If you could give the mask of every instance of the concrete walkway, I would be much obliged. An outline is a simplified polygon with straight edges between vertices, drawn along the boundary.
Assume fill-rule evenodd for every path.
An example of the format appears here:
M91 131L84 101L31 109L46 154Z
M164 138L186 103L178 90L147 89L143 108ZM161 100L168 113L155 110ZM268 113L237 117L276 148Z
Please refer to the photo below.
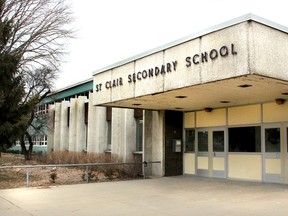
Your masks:
M176 216L188 216L192 215L199 216L212 216L216 215L243 216L250 215L269 216L288 215L288 186L284 185L255 183L224 180L195 177L182 176L178 177L169 177L152 179L101 183L96 183L72 185L44 188L29 188L0 190L0 216L53 216L86 215L109 216L113 215L122 216L128 216L132 215L139 216L163 215Z

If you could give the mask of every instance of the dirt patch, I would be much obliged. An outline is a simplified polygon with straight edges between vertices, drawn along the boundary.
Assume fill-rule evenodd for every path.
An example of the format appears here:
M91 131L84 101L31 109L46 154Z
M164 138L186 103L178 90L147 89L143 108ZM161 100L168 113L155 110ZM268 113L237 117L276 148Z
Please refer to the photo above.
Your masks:
M87 183L87 178L86 167L42 167L38 168L28 168L29 178L29 187L38 187L40 188L58 185L72 184ZM90 167L88 171L88 176L89 182L117 181L122 180L127 180L131 179L140 178L139 171L140 170L136 171L134 167L118 167L107 166L103 167ZM14 168L10 169L0 169L0 189L17 188L22 187L26 187L27 169L21 168ZM22 155L4 154L2 152L2 156L0 159L0 166L8 166L31 165L35 165L39 162L35 161L25 161Z

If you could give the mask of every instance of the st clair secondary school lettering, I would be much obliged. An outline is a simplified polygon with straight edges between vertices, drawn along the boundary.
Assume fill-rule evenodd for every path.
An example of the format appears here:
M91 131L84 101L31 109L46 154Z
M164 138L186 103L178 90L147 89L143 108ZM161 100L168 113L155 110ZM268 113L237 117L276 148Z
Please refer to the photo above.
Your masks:
M187 68L193 65L198 66L196 65L207 63L210 61L214 61L220 58L224 58L233 55L231 56L238 55L234 44L233 43L229 46L225 46L227 45L222 46L218 49L212 49L208 51L203 52L192 55L185 58L186 66ZM176 60L171 62L166 63L160 66L151 67L151 68L129 74L127 77L127 83L131 84L145 79L151 79L160 75L165 75L177 70L178 63ZM95 86L95 92L99 92L103 89L109 89L118 87L124 85L124 77L120 77L112 80L108 80L103 83L97 83Z

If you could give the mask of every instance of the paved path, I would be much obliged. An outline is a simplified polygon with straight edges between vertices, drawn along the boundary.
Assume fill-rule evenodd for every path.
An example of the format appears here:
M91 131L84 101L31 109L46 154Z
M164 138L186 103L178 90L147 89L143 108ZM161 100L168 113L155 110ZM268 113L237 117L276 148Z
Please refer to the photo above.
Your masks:
M72 185L44 188L29 188L0 190L0 216L53 216L86 215L109 216L113 215L122 216L128 216L132 215L139 216L163 215L174 216L188 216L192 215L199 216L212 216L216 215L243 216L249 215L269 216L288 215L288 186L284 185L255 183L224 180L183 176L178 177L169 177L152 179L101 183L96 183Z

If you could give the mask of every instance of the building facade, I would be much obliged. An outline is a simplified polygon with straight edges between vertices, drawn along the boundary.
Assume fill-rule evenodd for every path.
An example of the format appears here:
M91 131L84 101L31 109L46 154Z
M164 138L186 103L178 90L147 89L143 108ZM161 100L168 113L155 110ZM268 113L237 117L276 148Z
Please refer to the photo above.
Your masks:
M233 20L123 61L97 71L93 75L92 92L87 95L55 103L50 108L53 129L48 136L48 149L56 151L84 151L101 153L110 152L126 159L136 154L141 154L143 160L163 162L149 167L149 174L164 176L188 174L201 176L265 182L274 182L286 184L288 180L288 150L287 146L288 126L288 56L288 29L284 27L251 14Z

